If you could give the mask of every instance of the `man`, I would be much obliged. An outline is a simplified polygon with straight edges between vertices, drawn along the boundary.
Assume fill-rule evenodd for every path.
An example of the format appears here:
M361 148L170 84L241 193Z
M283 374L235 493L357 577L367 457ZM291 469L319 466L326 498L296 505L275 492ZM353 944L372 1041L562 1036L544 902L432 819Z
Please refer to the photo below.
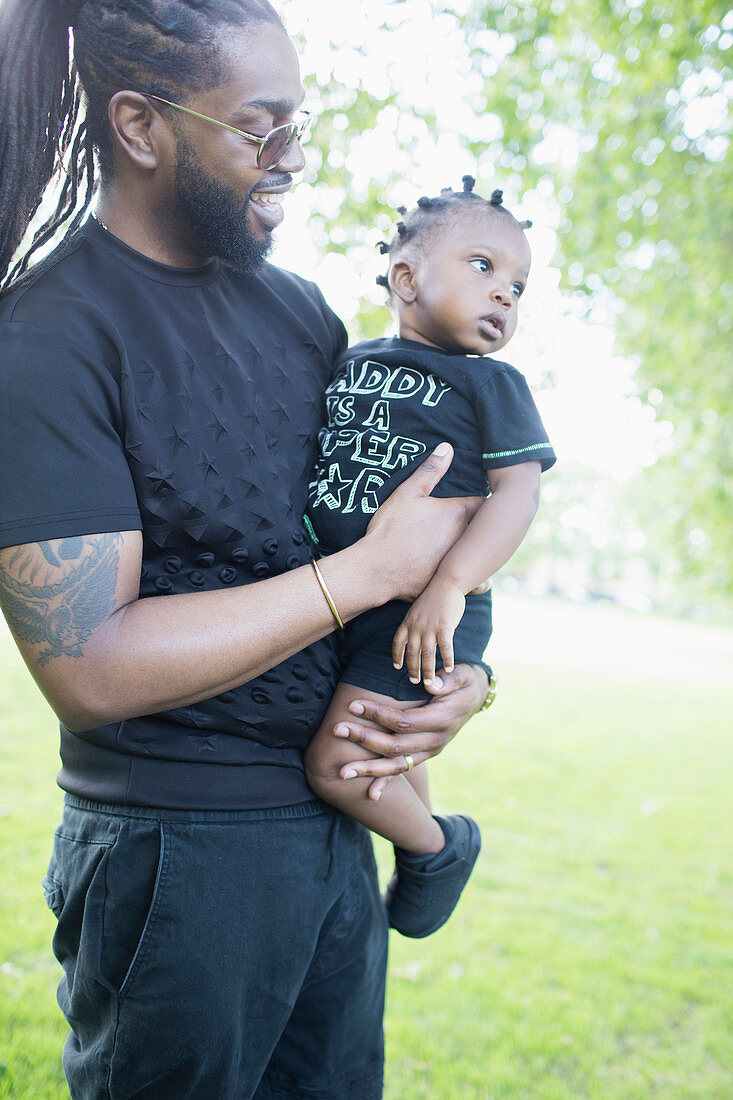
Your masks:
M393 598L414 599L468 519L475 502L435 500L429 494L450 462L450 447L440 448L375 515L365 539L313 568L302 519L330 362L344 345L345 332L314 286L263 263L293 177L304 165L297 112L302 98L296 54L277 16L264 0L88 0L65 6L46 0L6 0L0 11L3 86L1 227L5 270L53 169L53 146L71 151L69 184L47 230L72 216L75 228L90 197L95 153L102 170L96 214L29 275L14 281L0 303L0 450L5 471L0 518L0 592L3 610L28 665L62 722L60 783L68 795L44 889L59 922L53 948L65 970L58 998L71 1027L63 1059L72 1097L371 1100L381 1095L386 926L367 833L314 799L303 778L301 755L325 710L339 671L335 623ZM348 734L378 756L358 766L379 782L440 750L487 694L486 673L464 667L444 679L443 694L417 717L362 707ZM86 97L86 130L78 126L78 102L68 82L68 24ZM35 58L45 59L34 100L26 93Z

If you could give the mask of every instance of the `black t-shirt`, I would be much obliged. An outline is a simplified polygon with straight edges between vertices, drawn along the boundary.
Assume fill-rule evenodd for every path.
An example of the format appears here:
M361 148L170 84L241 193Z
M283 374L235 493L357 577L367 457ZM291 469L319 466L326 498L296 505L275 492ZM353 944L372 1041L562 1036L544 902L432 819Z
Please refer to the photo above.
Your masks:
M90 220L30 283L0 301L0 547L97 532L139 529L144 537L140 597L196 592L249 583L306 564L312 554L303 518L331 366L345 346L345 330L314 285L266 263L256 276L244 276L216 260L197 270L173 269L141 256ZM301 752L319 725L339 675L335 639L327 637L250 683L194 705L77 734L62 729L62 787L85 798L183 808L242 808L284 804L312 797L303 779Z
M322 549L331 552L352 544L362 536L374 511L441 441L451 442L455 453L451 465L433 494L440 497L486 495L489 489L486 471L537 460L545 471L557 461L523 374L506 363L486 357L459 355L396 337L366 341L348 349L340 360L327 391L328 424L319 434L319 456L309 498L309 514Z

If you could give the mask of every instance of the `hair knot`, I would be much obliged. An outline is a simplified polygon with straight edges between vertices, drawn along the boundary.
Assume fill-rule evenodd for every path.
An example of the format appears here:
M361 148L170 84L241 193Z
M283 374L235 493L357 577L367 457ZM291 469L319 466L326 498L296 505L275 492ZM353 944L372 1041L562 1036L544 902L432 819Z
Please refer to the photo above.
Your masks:
M432 208L434 204L434 200L426 196L421 196L417 201L417 206L423 209L428 210Z
M401 239L405 239L407 237L408 233L407 227L403 221L399 221L396 225L396 228L398 235Z
M389 284L388 279L385 275L381 274L376 276L375 280L376 284L389 290Z
M469 175L462 176L463 192L464 194L468 194L472 192L475 185L475 178Z
M396 208L397 213L404 216L407 212L407 207L403 205Z
M501 206L503 198L503 190L497 189L492 192L490 199L490 205L495 206Z

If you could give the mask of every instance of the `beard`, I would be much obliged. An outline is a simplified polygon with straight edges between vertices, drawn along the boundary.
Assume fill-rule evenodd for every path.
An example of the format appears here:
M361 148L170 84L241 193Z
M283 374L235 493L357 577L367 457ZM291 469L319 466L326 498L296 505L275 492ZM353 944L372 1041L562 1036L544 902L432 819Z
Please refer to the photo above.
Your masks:
M179 137L175 170L175 187L178 206L205 253L220 258L246 274L253 274L258 270L273 246L272 234L260 239L252 233L248 219L249 193L244 197L234 189L227 186L206 172L195 152L185 139Z

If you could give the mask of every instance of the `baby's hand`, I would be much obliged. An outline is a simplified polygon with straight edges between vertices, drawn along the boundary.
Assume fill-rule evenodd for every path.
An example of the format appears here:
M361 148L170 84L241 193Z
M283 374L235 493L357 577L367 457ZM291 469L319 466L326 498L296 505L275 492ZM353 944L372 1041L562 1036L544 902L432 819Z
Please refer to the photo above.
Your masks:
M410 682L420 683L422 663L422 677L425 683L430 683L435 676L436 654L436 645L440 647L443 665L448 673L454 667L453 634L465 610L465 596L459 588L450 582L434 578L413 604L395 634L392 653L394 666L401 669L405 655Z

